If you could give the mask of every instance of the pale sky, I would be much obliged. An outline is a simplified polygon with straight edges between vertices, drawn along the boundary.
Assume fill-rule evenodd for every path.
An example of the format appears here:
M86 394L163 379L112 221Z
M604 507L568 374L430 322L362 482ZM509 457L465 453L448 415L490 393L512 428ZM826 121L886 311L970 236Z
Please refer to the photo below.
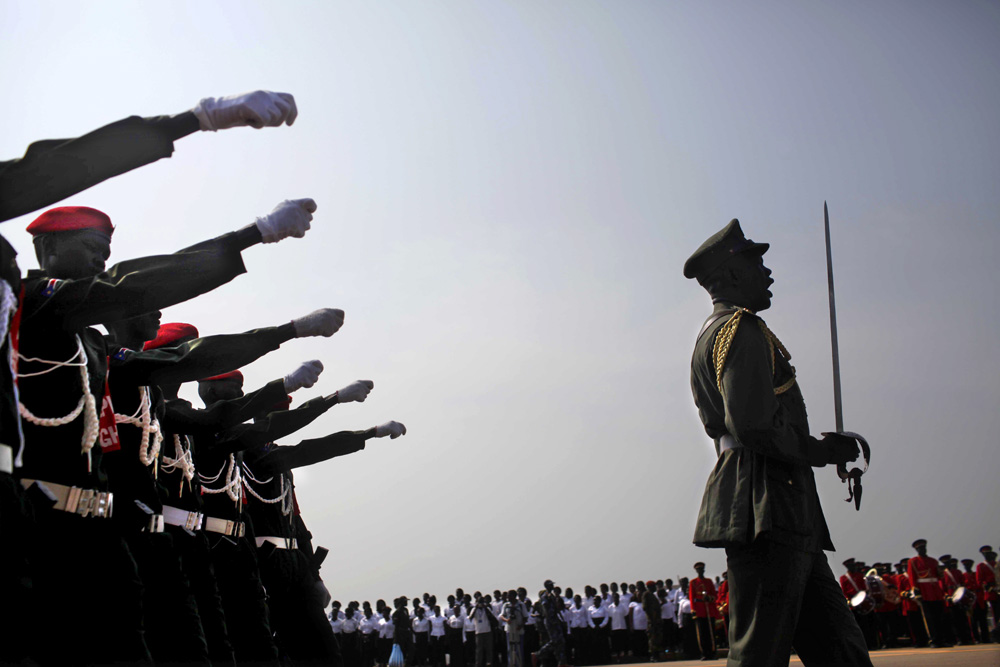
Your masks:
M75 136L126 116L182 112L202 98L263 88L295 94L301 116L292 128L199 133L178 142L173 156L61 202L100 208L116 223L112 261L170 251L248 224L285 198L313 197L320 205L309 236L244 252L249 273L208 295L165 311L164 321L188 321L208 335L278 324L322 306L344 308L347 324L334 338L293 341L245 370L248 389L285 374L305 359L320 358L328 368L316 387L298 392L296 403L363 378L376 382L368 402L339 406L285 443L396 419L408 425L404 439L371 441L366 451L296 472L299 502L317 543L332 549L322 573L335 598L346 600L525 586L534 593L549 576L565 586L691 575L697 559L715 576L724 568L724 553L691 545L698 504L715 456L693 406L688 377L693 338L711 307L706 293L680 273L686 256L735 216L752 239L771 243L774 306L762 315L792 353L816 434L834 427L822 207L829 200L836 267L845 426L867 436L874 450L861 513L855 512L831 466L815 471L837 552L830 559L899 560L923 536L933 553L975 558L980 544L996 544L1000 369L997 253L1000 249L1000 5L994 2L349 2L83 3L16 0L0 4L0 159L18 157L32 140ZM27 216L2 225L26 269L35 267Z

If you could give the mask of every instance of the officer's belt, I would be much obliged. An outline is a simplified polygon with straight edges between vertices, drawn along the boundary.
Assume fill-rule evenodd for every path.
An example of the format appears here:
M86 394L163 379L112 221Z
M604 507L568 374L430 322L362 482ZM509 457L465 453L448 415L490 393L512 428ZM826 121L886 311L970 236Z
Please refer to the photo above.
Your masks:
M743 445L733 436L728 433L715 440L716 447L719 457L726 451L743 447Z
M0 471L8 474L12 474L14 469L13 462L14 456L12 447L4 444L0 444Z
M164 533L164 516L161 514L153 514L148 516L148 524L142 528L142 532L149 533Z
M191 531L197 530L202 528L202 522L204 515L198 512L192 512L169 506L163 506L163 521L168 525L181 527Z
M206 531L223 534L228 536L243 537L245 533L245 524L241 521L234 521L216 518L214 517L204 516L202 528Z
M26 490L34 485L52 502L52 509L86 517L111 518L113 506L113 494L109 492L101 492L95 490L30 479L22 479L21 484Z
M940 580L939 579L935 577L931 578L919 578L917 579L917 583L936 583Z
M285 538L273 536L267 536L263 537L256 537L255 539L257 548L261 548L264 544L269 543L280 549L294 550L298 549L297 540L294 538Z

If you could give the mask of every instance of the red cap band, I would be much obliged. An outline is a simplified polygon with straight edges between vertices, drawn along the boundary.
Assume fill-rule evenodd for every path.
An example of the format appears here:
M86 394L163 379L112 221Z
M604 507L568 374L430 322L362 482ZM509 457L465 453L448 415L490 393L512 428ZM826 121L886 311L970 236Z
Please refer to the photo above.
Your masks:
M225 380L236 380L242 387L244 379L242 373L238 370L237 370L203 379L198 382L222 381Z

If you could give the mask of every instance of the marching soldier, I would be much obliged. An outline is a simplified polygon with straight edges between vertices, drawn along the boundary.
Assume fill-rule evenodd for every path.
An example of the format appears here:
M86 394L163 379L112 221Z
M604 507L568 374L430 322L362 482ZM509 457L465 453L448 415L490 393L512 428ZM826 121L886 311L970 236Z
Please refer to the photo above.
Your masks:
M107 618L98 629L87 623L66 624L67 641L52 642L44 632L45 622L36 623L38 656L43 663L66 664L76 661L148 661L141 620L139 582L133 560L119 533L107 520L114 510L101 455L120 448L113 407L107 388L107 346L102 334L90 325L125 319L190 299L229 281L245 271L240 253L252 245L305 234L316 205L309 199L284 204L246 228L175 253L125 261L104 272L113 230L109 217L100 211L84 207L61 207L45 212L29 225L42 270L29 272L24 284L20 333L19 389L25 443L19 477L37 509L39 536L34 545L34 590L40 613L46 615L68 598L92 606L93 618ZM74 559L87 553L87 576L78 576Z
M927 556L927 539L918 539L912 543L918 555L909 559L907 566L907 575L912 588L914 598L921 608L931 640L931 647L945 647L953 645L946 640L944 594L940 581L938 564L936 560Z
M787 350L756 313L770 307L772 278L762 259L769 246L746 239L736 219L706 241L684 264L684 277L697 279L710 295L715 308L698 335L692 359L691 379L694 398L707 434L714 439L719 459L707 482L693 542L701 547L726 548L730 586L730 664L787 664L793 646L803 660L846 665L871 665L863 636L843 601L823 551L833 549L820 504L811 468L857 460L859 447L853 438L832 433L819 440L810 436L804 402Z
M299 546L294 518L297 511L292 470L363 450L368 439L388 436L394 439L406 433L405 427L396 421L387 423L364 431L341 431L322 438L306 440L294 446L271 444L244 452L243 463L244 489L247 493L247 511L254 525L256 552L262 583L267 591L271 625L284 652L297 664L334 664L342 661L340 650L323 613L324 604L315 595L315 578L311 562ZM373 387L373 382L358 380L326 398L334 403L363 402ZM286 402L277 407L284 409L289 406Z
M964 576L957 566L959 562L949 554L941 557L942 575L942 584L945 592L946 606L950 614L954 637L963 645L969 645L973 643L972 633L966 608L955 599L958 589L964 587Z
M975 603L971 612L972 620L971 628L975 641L979 643L992 643L989 632L987 617L987 609L984 589L980 584L973 569L974 559L962 559L962 564L965 569L963 574L965 587L975 595Z
M902 598L902 613L907 624L913 647L926 647L930 638L928 628L921 609L915 598L915 594L907 573L908 559L903 558L896 565L897 573L895 579Z
M712 580L704 576L705 566L704 562L698 562L693 565L698 576L690 581L689 588L689 594L702 660L714 660L716 656L716 651L714 642L713 621L712 611L715 607L717 595L716 589Z
M994 623L994 634L1000 629L1000 594L998 594L998 584L1000 584L1000 568L997 561L997 553L988 545L984 545L979 549L984 558L984 562L977 564L976 569L977 582L983 587L986 602L992 608Z
M877 632L869 609L860 610L855 608L852 603L855 597L863 592L870 596L865 576L863 572L864 564L856 562L855 558L849 558L842 563L848 571L839 577L839 582L849 605L854 613L854 617L864 636L869 650L876 650L879 646Z

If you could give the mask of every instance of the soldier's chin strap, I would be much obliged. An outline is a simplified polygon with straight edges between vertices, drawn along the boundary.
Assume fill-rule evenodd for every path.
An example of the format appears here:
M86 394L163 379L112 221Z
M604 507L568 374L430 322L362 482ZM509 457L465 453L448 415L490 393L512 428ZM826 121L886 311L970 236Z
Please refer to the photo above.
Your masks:
M861 482L861 477L868 469L870 461L870 447L864 437L857 433L844 431L837 434L854 439L860 445L864 458L865 464L863 469L856 467L848 471L845 463L837 464L837 473L842 482L846 482L848 485L849 496L846 500L846 502L854 501L857 510L859 511L862 497L863 488Z

